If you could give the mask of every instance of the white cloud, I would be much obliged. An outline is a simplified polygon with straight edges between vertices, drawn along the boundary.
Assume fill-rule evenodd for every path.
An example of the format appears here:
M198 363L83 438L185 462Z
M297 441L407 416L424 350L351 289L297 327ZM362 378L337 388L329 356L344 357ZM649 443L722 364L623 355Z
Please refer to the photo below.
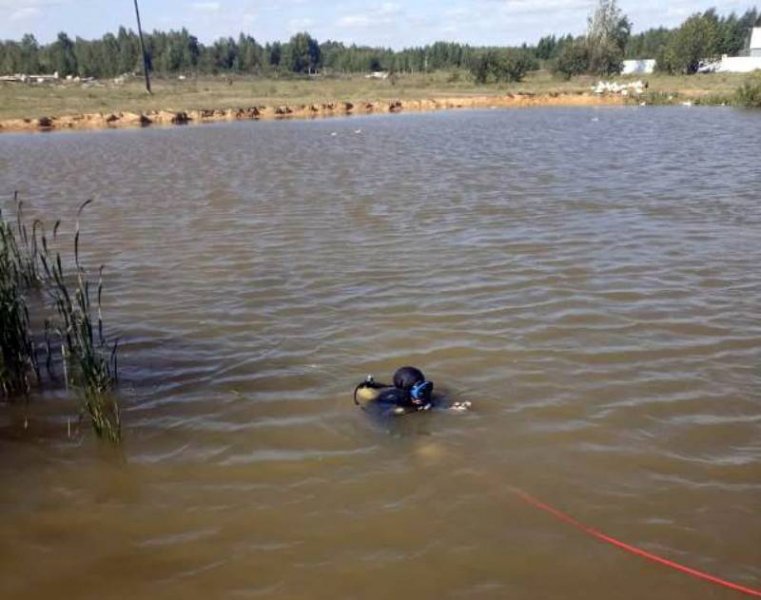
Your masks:
M380 16L387 16L396 15L401 12L401 8L399 4L388 2L382 4L377 8L376 13Z
M199 12L213 13L221 10L221 2L195 2L191 4L192 9Z
M291 34L307 31L314 25L314 21L310 18L295 18L288 21L287 26L287 31Z
M42 9L35 7L26 7L17 10L11 13L9 17L9 21L21 21L26 20L33 19L42 15Z
M365 29L388 26L404 18L404 14L399 4L387 2L371 8L362 13L352 14L342 16L337 20L336 25L341 28L348 29Z
M46 11L62 5L67 4L66 0L0 0L0 23L7 22L12 27L30 27L45 16Z
M69 3L65 0L0 0L0 12L21 12L33 9L39 10L43 8L58 6Z
M361 28L369 26L371 23L371 18L367 15L348 15L340 18L337 23L338 27L349 28Z

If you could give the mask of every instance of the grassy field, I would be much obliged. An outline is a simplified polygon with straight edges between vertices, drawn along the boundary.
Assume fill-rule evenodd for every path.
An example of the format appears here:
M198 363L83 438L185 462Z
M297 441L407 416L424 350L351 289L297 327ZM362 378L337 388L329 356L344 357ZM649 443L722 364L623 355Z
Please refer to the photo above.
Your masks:
M160 78L153 79L154 95L145 94L142 78L133 78L120 85L108 80L87 84L64 82L57 84L34 84L0 83L0 120L9 119L127 111L138 113L153 110L185 111L194 109L311 104L332 101L360 101L407 100L476 95L499 95L510 93L554 94L588 92L598 79L591 77L578 77L568 81L560 80L543 71L531 73L522 83L475 85L467 72L454 72L395 76L393 80L371 80L361 76L278 79L254 77L202 77L183 80ZM731 98L746 76L738 74L705 74L690 76L657 75L614 78L618 81L645 79L649 82L649 96L666 100L671 95L683 99L703 100L718 103Z

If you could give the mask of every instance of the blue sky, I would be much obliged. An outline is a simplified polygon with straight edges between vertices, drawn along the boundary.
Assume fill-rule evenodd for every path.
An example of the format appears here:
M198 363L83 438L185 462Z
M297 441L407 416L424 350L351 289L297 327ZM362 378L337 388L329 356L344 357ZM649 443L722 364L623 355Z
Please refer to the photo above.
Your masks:
M298 31L308 31L321 42L328 39L396 48L426 44L438 40L455 41L477 45L513 45L536 42L542 35L571 33L578 34L584 31L587 17L597 4L597 0L415 0L408 1L374 0L337 0L330 2L311 0L250 1L246 0L139 0L145 30L186 28L206 43L219 37L246 32L261 42L285 40ZM50 42L59 31L86 38L100 37L106 31L115 31L122 24L134 29L134 10L132 0L0 0L0 39L18 39L26 32L33 33L40 42ZM746 0L701 1L619 0L619 5L633 22L635 32L655 26L676 26L691 14L715 6L721 14L743 12L755 4Z

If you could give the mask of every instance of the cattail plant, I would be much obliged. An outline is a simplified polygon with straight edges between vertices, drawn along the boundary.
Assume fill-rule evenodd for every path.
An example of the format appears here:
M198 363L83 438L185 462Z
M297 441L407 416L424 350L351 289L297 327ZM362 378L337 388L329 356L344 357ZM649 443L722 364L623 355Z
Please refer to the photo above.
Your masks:
M60 252L51 252L46 236L42 234L42 250L39 254L41 265L49 283L48 288L58 316L58 322L52 327L60 339L65 381L68 386L78 391L82 396L84 410L87 414L97 435L115 441L120 439L120 419L118 406L113 390L117 380L117 354L118 342L109 345L104 336L102 314L103 266L100 267L96 296L97 317L93 317L91 286L86 270L81 265L79 253L80 225L79 219L84 208L91 203L92 199L84 202L78 209L74 241L74 253L76 274L73 282L68 281L64 272ZM54 229L54 236L57 231L58 223Z
M0 210L0 393L7 398L28 394L31 389L32 378L38 375L38 368L29 326L29 313L24 292L24 284L26 280L25 263L21 260L22 254L17 244L12 228L4 219Z
M79 220L83 210L93 200L88 200L79 207L74 238L74 260L76 272L72 275L65 273L61 253L50 248L42 222L35 219L30 236L22 215L22 204L15 193L17 212L16 227L18 240L12 226L0 216L0 341L3 347L0 362L0 391L7 397L29 393L33 379L40 383L39 367L30 329L30 320L25 291L41 287L51 300L56 313L45 321L46 368L51 372L55 345L59 348L66 386L80 395L82 402L82 412L88 416L97 436L116 442L120 439L120 419L118 405L113 390L117 380L117 342L110 344L104 336L102 315L103 267L99 270L95 306L92 302L92 286L79 257L80 226ZM53 227L53 240L56 241L60 220Z

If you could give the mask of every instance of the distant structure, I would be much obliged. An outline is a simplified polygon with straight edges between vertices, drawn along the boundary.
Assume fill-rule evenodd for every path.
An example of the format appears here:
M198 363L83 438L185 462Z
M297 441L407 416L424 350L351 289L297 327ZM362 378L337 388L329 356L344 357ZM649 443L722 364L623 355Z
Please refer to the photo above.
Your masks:
M757 27L752 30L750 43L749 54L750 57L761 57L761 27Z
M698 71L704 73L716 72L733 73L748 73L761 68L761 27L756 27L751 30L750 44L747 55L732 57L725 55L720 59L703 61ZM657 61L653 59L643 59L641 60L627 60L623 61L622 75L641 75L653 73Z
M761 68L761 27L756 27L751 30L751 34L748 55L736 57L723 56L721 60L707 66L707 70L720 72L748 73Z
M706 65L702 72L746 73L761 69L761 53L754 56L733 57L723 56L721 60L711 64Z
M656 64L656 59L643 59L641 60L627 60L623 61L622 75L626 75L653 74Z
M51 75L45 74L32 75L22 74L9 75L0 77L0 82L19 83L39 83L37 84L56 82L60 80L58 71ZM77 78L78 82L79 78Z

